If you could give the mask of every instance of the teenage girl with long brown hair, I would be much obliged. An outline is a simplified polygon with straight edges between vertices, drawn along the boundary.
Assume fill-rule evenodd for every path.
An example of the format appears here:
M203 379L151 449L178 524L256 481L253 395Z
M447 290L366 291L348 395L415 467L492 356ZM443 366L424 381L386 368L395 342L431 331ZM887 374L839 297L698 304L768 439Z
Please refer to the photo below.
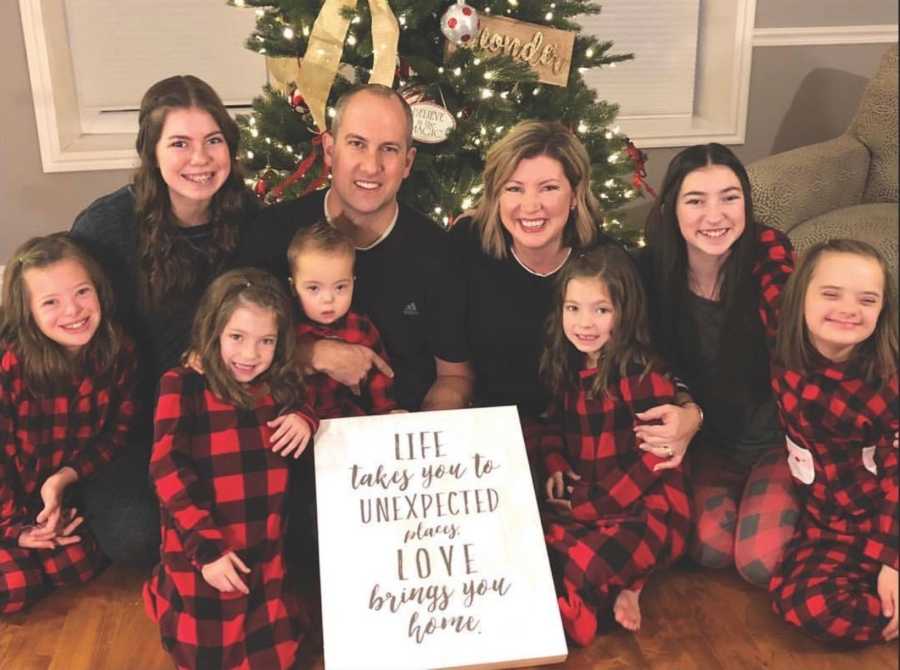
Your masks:
M116 292L120 321L137 344L141 364L139 390L144 407L151 408L161 373L178 363L187 345L191 322L201 295L212 279L230 266L238 238L239 225L256 213L256 201L246 189L238 163L239 129L214 90L202 80L188 74L163 79L148 88L141 103L136 147L140 162L132 183L96 200L76 218L71 232L95 254L110 277ZM127 456L85 489L86 505L95 520L100 544L114 560L143 562L155 553L159 541L156 508L146 475L151 431L151 416L143 415Z

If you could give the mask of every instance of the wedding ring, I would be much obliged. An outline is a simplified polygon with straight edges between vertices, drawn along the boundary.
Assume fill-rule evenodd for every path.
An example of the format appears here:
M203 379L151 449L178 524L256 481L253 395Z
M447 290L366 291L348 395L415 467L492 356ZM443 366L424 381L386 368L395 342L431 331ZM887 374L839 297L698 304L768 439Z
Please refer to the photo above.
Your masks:
M665 445L666 453L667 458L671 458L674 456L674 452L671 446L669 445Z

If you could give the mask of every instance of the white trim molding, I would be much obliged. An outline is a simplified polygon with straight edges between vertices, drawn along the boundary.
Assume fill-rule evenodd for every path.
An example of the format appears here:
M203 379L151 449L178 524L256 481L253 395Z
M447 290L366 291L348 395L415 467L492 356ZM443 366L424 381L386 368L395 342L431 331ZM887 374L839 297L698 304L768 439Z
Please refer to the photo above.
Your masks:
M134 147L134 134L89 134L83 132L77 100L74 73L66 28L64 3L60 0L19 0L19 5L30 78L43 169L45 173L95 170L128 169L136 166L138 161Z
M836 45L879 44L898 42L898 26L894 24L876 24L874 25L834 26L772 28L759 28L753 31L753 47L813 46Z

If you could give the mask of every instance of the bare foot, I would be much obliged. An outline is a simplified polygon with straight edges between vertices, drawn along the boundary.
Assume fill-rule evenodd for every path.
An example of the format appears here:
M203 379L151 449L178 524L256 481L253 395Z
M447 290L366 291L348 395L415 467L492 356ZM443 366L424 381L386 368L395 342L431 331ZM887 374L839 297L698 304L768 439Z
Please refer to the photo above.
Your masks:
M615 601L613 610L616 621L624 628L631 631L635 631L639 630L641 622L641 614L639 602L640 591L622 590Z

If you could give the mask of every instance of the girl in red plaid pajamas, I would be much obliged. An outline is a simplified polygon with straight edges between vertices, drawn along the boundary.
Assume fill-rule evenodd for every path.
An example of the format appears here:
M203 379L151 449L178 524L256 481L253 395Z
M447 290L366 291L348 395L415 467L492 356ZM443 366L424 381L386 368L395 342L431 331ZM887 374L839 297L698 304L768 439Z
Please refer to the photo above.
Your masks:
M294 339L288 299L275 278L263 271L247 269L227 272L208 287L194 321L191 346L204 373L187 366L170 370L162 377L155 419L155 436L150 469L161 506L162 539L161 560L143 591L149 615L159 624L164 648L171 653L179 668L291 668L301 635L298 627L299 605L287 585L283 555L284 512L289 479L289 455L302 453L318 422L305 404L303 386L293 366Z
M639 595L650 573L683 555L690 526L690 508L682 467L660 468L665 461L646 446L639 448L634 431L637 413L674 400L675 387L658 365L650 349L644 294L636 268L625 250L608 243L576 257L562 270L548 327L547 342L540 364L541 375L558 400L547 423L558 429L542 431L536 454L546 466L546 495L545 534L557 583L558 600L565 630L576 644L588 645L597 633L598 623L614 620L628 630L637 631L641 622Z
M339 219L333 225L325 221L319 221L297 230L287 250L292 286L299 299L302 315L297 331L297 338L309 336L317 340L337 340L366 347L378 354L372 372L354 389L337 382L325 373L314 373L306 378L308 402L317 409L320 418L335 418L387 413L399 409L392 395L393 378L389 375L388 357L377 328L368 317L350 310L353 295L355 251L352 241L337 228L342 223Z
M777 338L773 383L785 427L790 468L805 503L798 527L769 585L774 610L789 623L821 640L862 643L898 638L898 451L893 444L898 428L898 353L897 308L886 264L875 249L860 241L833 240L813 246L807 253L785 290L782 322Z
M22 610L53 587L88 581L107 564L85 522L65 494L72 483L90 477L98 468L113 459L124 446L133 414L134 349L108 317L112 312L112 289L98 265L64 233L30 240L17 250L6 267L3 285L2 318L0 325L0 614Z

